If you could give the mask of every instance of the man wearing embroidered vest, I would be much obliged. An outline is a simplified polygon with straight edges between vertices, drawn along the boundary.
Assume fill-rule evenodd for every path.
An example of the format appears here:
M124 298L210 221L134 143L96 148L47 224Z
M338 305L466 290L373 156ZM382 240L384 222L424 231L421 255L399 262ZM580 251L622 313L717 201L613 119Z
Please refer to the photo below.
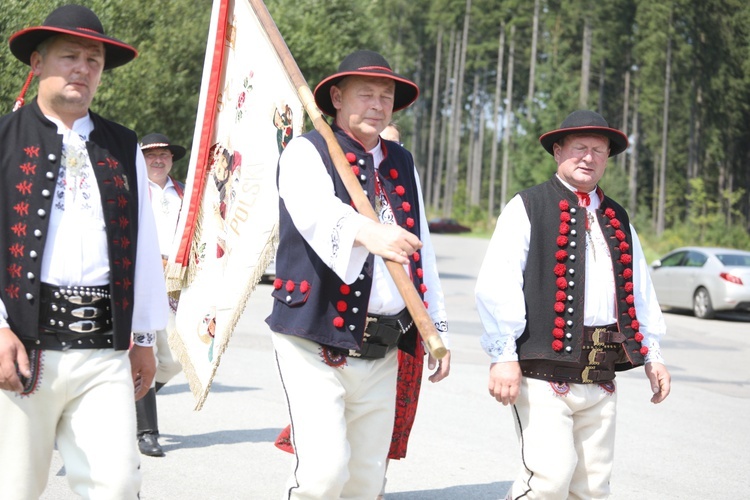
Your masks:
M163 265L166 266L171 249L184 193L184 185L175 179L170 174L174 162L179 160L185 156L186 150L183 146L172 144L167 136L157 133L151 133L142 138L140 147L145 159L148 174L150 198L155 219ZM176 313L177 299L170 296L169 301L170 312L168 329L157 330L155 348L157 368L153 386L143 398L136 402L137 430L138 446L141 453L148 456L161 457L166 455L158 441L159 432L156 399L156 393L181 370L181 365L171 351L168 341L168 331L174 329L174 314Z
M315 131L292 140L280 157L278 176L280 203L280 238L276 261L273 310L267 321L272 331L278 367L287 398L292 426L291 441L297 457L283 497L293 499L352 498L373 500L381 491L394 422L398 348L414 356L420 355L418 333L385 266L384 258L404 265L445 343L447 339L446 315L418 179L411 154L393 141L381 141L379 135L390 121L393 112L409 106L419 96L416 84L394 73L382 55L369 51L356 51L345 58L336 73L322 81L313 92L319 109L334 118L333 130L340 145L379 216L381 224L357 213L332 161L323 137ZM436 382L449 375L449 354L441 360L429 380ZM430 358L430 370L437 364Z
M556 159L557 173L551 180L521 192L510 201L500 215L476 284L477 307L485 330L480 342L492 360L489 381L489 394L504 405L511 405L521 448L522 468L506 498L575 499L607 499L614 451L616 404L615 372L645 365L654 404L663 401L670 392L670 377L661 357L659 340L666 330L639 240L625 210L601 191L597 184L604 173L608 158L626 150L628 138L596 112L582 110L571 113L558 129L540 136L541 145Z
M0 197L0 359L0 420L4 428L0 444L0 498L38 499L45 489L54 445L60 451L71 488L82 498L137 498L141 484L140 459L133 438L135 431L134 401L147 393L154 375L153 332L166 326L166 291L160 271L157 237L148 192L145 164L135 133L88 110L104 71L127 63L138 54L134 48L105 34L99 18L86 7L67 5L54 10L41 25L23 30L10 37L11 53L30 67L39 82L38 96L30 104L0 119L0 171L3 193Z

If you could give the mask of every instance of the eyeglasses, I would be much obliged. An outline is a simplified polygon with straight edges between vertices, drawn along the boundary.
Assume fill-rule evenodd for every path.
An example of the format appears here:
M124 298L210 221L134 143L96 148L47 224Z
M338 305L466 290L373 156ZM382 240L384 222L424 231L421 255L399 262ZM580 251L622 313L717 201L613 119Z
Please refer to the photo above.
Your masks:
M171 159L173 155L169 152L153 153L155 152L148 152L144 154L144 156L147 160L154 160L158 159L163 160Z

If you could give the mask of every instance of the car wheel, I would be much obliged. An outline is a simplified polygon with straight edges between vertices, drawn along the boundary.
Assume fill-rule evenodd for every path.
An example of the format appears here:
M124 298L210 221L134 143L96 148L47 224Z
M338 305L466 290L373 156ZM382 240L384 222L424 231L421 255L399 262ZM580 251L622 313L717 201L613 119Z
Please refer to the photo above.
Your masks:
M695 317L702 319L711 319L715 317L714 311L709 293L705 288L701 287L695 292L693 302L693 309Z

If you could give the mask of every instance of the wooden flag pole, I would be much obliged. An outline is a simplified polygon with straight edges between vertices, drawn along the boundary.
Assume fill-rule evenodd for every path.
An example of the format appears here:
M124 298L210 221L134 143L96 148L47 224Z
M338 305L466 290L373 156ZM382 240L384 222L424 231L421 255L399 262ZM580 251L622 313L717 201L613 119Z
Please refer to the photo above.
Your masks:
M325 139L334 164L357 211L361 214L379 223L379 219L364 192L330 127L316 106L313 94L262 0L249 0L269 40L272 44L290 79L297 90L300 99L316 129ZM428 350L435 359L442 359L447 351L420 297L402 265L396 262L384 259L388 270L402 297Z

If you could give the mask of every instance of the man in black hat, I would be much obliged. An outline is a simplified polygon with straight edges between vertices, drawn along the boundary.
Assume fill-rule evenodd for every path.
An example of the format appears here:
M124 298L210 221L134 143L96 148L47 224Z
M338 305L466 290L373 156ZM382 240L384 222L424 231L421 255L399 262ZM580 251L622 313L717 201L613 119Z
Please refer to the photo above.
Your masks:
M418 178L411 154L395 142L381 140L379 135L389 123L393 112L409 106L418 96L416 84L394 73L382 55L369 51L358 51L346 57L335 74L322 81L313 92L319 109L334 118L333 132L380 218L379 224L353 210L350 197L335 169L323 136L315 131L292 140L281 155L278 174L280 202L280 240L277 254L273 312L266 320L272 331L278 366L288 401L296 459L285 496L289 498L375 498L380 492L394 422L398 347L414 356L419 335L384 264L385 258L404 265L425 303L438 331L446 337L447 327L444 303L427 226ZM449 353L430 378L435 383L449 374Z
M640 242L625 210L598 187L609 157L623 152L629 144L626 136L593 111L573 111L558 129L542 135L539 142L557 161L557 173L551 180L521 192L510 201L500 215L476 284L477 305L485 330L480 343L492 359L489 381L489 394L504 405L512 405L524 465L506 498L577 499L608 498L614 446L616 403L615 372L644 365L653 393L651 401L659 404L670 392L670 377L661 357L659 341L666 328L650 279Z
M184 184L173 178L170 174L174 162L179 160L185 156L186 150L183 146L172 144L167 136L157 133L151 133L143 137L140 146L144 156L148 173L150 198L155 219L163 265L166 266L173 241L184 194ZM156 393L181 370L181 365L170 349L168 339L168 330L174 330L174 314L176 313L177 299L169 297L170 312L168 329L157 330L155 347L156 361L156 373L153 386L145 396L136 402L137 430L138 446L141 453L148 456L161 457L166 455L158 441L159 432L156 399Z
M30 66L39 83L38 96L28 105L0 119L0 171L3 193L0 199L0 364L0 420L4 426L0 456L0 498L38 498L45 488L54 445L60 451L71 488L83 498L137 498L141 482L140 459L134 443L135 417L133 402L148 391L155 371L153 350L154 332L166 326L166 292L160 266L156 231L149 200L145 164L135 133L88 110L104 71L126 63L138 55L134 48L105 34L98 17L86 7L67 5L54 10L41 25L23 30L10 37L12 55Z

